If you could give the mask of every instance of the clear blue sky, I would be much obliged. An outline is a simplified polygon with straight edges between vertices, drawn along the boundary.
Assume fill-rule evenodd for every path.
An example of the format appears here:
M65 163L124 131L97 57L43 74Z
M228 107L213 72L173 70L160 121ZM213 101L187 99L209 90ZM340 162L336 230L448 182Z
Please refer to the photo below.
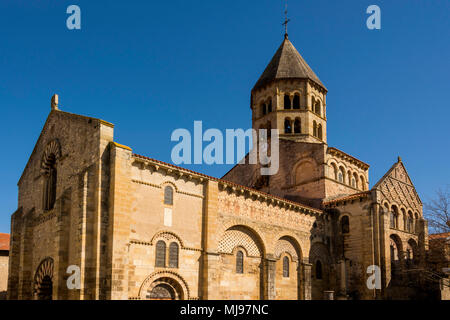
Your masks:
M2 109L0 132L2 143L0 194L0 232L9 232L10 216L17 208L17 182L38 137L49 111L50 96L59 93L61 110L102 118L115 124L115 141L132 147L134 152L170 162L171 132L177 128L193 128L193 120L202 120L204 128L248 128L252 125L249 104L250 91L282 40L283 0L222 1L162 1L0 0L0 105ZM370 164L371 187L401 155L421 197L425 201L440 186L446 185L450 179L449 160L449 143L450 41L450 2L446 0L369 1L361 0L337 1L333 0L295 1L289 3L290 19L289 38L329 90L327 102L328 130L328 143ZM66 8L72 4L80 5L82 13L82 31L71 31L66 28ZM372 4L380 5L382 15L382 30L372 32L366 28L366 8ZM215 176L221 177L231 166L192 166L188 168Z

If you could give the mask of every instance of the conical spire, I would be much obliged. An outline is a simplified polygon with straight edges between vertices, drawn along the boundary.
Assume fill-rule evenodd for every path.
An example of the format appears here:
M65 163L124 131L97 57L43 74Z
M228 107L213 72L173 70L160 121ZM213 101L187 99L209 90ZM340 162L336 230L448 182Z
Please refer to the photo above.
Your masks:
M286 34L282 44L277 51L261 76L255 85L252 91L262 87L275 80L282 79L308 79L313 81L326 90L326 88L293 45L289 40Z

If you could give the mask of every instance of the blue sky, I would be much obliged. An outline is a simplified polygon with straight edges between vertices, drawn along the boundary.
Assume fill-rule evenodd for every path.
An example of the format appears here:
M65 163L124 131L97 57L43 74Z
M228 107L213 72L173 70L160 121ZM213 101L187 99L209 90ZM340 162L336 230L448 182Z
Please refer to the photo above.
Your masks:
M248 128L252 125L249 104L250 91L283 39L284 4L282 0L212 1L99 1L1 0L0 6L0 104L2 111L0 131L2 142L0 193L0 232L9 232L10 216L17 208L17 183L49 112L50 97L54 93L60 94L60 106L63 110L104 119L115 124L115 141L133 147L134 152L169 162L171 150L175 143L169 141L172 131L177 128L192 129L194 120L203 120L203 128ZM327 101L328 143L370 164L371 187L401 155L422 199L427 201L438 187L446 185L450 179L448 159L450 155L448 138L450 53L450 2L446 0L369 1L359 0L337 1L333 0L295 1L289 3L290 19L289 38L329 90ZM72 4L80 5L82 17L82 30L71 31L66 28L66 8ZM381 7L381 30L367 30L365 9L373 3ZM220 177L230 169L229 165L218 166L192 165L190 169Z

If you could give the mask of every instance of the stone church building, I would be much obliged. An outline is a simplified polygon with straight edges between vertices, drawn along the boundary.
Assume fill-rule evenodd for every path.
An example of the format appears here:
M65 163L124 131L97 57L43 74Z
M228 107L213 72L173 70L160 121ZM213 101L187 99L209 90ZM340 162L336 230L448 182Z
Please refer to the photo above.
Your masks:
M58 109L58 96L53 96L50 113L18 183L18 210L12 215L8 289L8 299L320 299L412 299L422 297L424 281L418 271L424 267L428 240L427 224L422 215L422 203L400 157L373 187L369 189L369 164L327 144L327 89L286 37L251 92L252 127L256 129L277 129L280 137L279 172L272 176L260 176L260 165L238 164L221 179L212 177L133 153L132 149L114 141L114 125L102 120L70 113ZM367 286L368 266L379 266L380 289ZM67 272L70 265L79 271L79 286L71 287L73 271Z

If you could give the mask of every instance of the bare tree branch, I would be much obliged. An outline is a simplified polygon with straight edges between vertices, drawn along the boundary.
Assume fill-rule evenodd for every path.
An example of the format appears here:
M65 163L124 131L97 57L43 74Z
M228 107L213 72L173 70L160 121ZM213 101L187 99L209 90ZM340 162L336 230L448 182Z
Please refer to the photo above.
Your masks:
M448 186L444 189L438 189L435 198L425 203L424 208L424 215L428 222L430 229L431 233L443 233L450 232L450 187Z

